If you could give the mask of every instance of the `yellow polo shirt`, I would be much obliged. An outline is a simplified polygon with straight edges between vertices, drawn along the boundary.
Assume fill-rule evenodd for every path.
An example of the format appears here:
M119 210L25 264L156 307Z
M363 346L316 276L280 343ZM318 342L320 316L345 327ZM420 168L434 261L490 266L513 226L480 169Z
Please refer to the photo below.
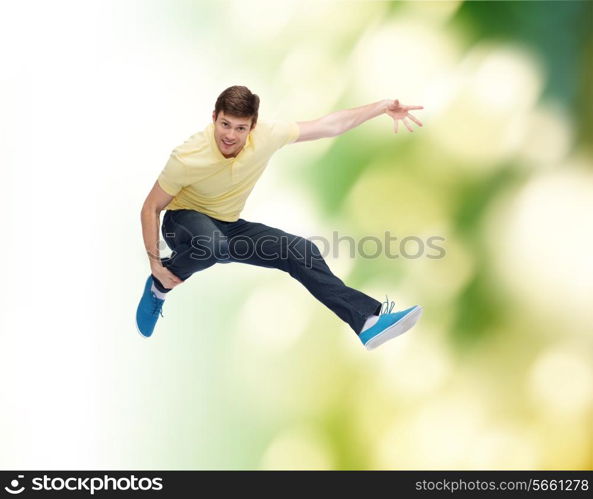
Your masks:
M297 139L299 134L299 128L296 122L258 122L255 128L251 130L242 151L234 158L224 158L214 139L214 124L210 123L204 130L193 135L182 144L173 150L168 161L157 179L162 189L174 198L165 208L169 210L192 209L223 221L237 221L247 199L274 152Z

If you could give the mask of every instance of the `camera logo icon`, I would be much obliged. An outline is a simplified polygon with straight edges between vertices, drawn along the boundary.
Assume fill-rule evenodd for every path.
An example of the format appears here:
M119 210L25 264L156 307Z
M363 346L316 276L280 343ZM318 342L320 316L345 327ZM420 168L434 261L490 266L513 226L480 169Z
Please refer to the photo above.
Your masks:
M17 479L12 479L10 483L10 487L4 487L7 492L11 494L19 494L25 490L25 489L24 485L19 488L19 479L23 479L25 475L18 475Z

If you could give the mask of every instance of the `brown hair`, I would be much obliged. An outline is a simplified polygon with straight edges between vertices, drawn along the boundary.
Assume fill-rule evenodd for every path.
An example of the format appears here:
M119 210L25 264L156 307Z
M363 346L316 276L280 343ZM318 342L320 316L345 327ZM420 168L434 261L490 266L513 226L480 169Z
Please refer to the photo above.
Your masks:
M226 114L244 118L248 117L252 118L252 127L256 125L260 100L258 95L254 94L245 86L231 86L223 91L217 98L215 106L215 118L217 118L220 111L222 111Z

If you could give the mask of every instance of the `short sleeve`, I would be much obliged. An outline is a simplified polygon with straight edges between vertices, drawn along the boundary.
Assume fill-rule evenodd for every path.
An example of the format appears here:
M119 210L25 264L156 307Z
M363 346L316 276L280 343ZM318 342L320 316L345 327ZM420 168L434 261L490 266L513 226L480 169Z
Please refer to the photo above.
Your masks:
M295 122L272 122L270 125L270 129L271 137L276 149L279 149L284 146L293 142L298 138L300 131L298 124Z
M176 158L175 154L171 154L170 158L161 172L157 180L162 189L168 194L172 196L175 196L188 184L186 180L187 178L186 169L185 165Z

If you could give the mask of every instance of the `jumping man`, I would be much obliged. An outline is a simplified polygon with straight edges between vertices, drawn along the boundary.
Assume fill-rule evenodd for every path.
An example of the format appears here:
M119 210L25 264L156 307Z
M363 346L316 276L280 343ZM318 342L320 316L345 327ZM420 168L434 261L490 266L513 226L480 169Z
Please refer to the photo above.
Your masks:
M384 100L360 107L335 112L313 121L301 122L258 122L259 97L243 86L232 86L223 91L217 98L212 116L213 122L172 151L169 159L143 204L141 218L144 243L150 261L151 275L147 278L136 315L136 326L145 338L152 335L167 293L194 274L218 263L238 262L283 270L303 284L312 295L329 308L352 328L364 346L370 350L410 329L422 315L422 307L416 306L393 313L394 302L384 304L346 285L332 273L315 245L309 240L260 223L249 222L239 217L249 195L274 152L288 144L337 136L379 115L388 114L394 121L394 132L398 133L398 120L402 121L411 133L412 129L406 118L422 127L422 123L408 112L424 106L404 106L397 100ZM160 212L165 209L161 233L172 252L169 258L161 258L159 252L159 234Z

